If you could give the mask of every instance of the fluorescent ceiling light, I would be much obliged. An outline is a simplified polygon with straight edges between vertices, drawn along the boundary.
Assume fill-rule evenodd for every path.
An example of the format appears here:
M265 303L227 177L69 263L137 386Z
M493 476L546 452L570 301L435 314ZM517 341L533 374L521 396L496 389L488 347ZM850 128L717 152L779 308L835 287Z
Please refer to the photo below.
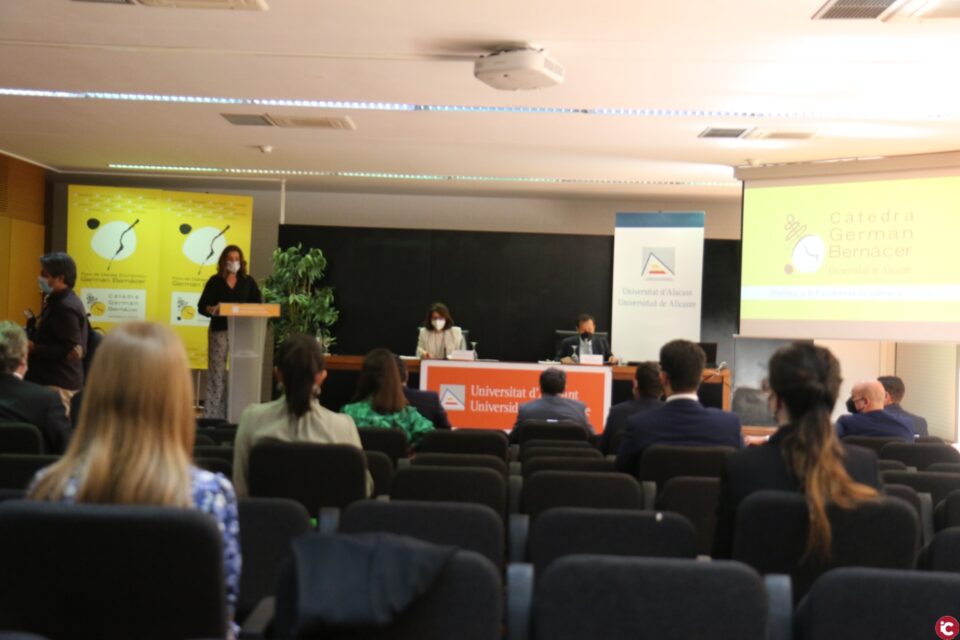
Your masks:
M875 118L890 119L928 120L959 119L959 113L894 112L890 113L879 112L871 113L793 112L752 110L674 109L620 108L598 107L594 108L468 105L443 105L366 101L310 100L268 98L247 98L83 91L79 92L0 87L0 96L15 97L183 104L208 104L212 105L290 107L332 110L427 112L446 113L503 113L667 118L673 117L829 120L848 119L862 120Z
M430 181L508 182L513 183L575 184L593 184L653 186L708 187L740 188L740 181L693 181L671 180L636 180L581 178L563 178L524 176L497 176L451 175L382 172L304 170L294 169L259 169L198 167L166 165L112 163L107 166L111 169L156 172L194 173L259 176L296 177L322 177Z

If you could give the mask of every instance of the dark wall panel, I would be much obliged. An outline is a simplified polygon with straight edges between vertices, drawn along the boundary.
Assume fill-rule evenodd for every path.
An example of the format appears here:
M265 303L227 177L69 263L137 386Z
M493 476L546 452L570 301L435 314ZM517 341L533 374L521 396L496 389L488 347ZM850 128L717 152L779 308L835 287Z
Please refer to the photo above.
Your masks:
M599 330L609 330L612 283L613 236L597 236L385 229L285 225L280 228L279 242L282 249L299 243L322 249L328 260L327 282L335 288L335 304L342 314L333 331L337 339L335 353L361 354L381 345L401 354L414 354L417 331L431 302L442 301L450 307L457 324L470 331L470 339L477 341L480 357L532 362L554 355L553 330L573 327L577 313L590 312L596 317ZM705 249L704 310L704 339L724 343L735 332L739 302L739 241L707 241Z

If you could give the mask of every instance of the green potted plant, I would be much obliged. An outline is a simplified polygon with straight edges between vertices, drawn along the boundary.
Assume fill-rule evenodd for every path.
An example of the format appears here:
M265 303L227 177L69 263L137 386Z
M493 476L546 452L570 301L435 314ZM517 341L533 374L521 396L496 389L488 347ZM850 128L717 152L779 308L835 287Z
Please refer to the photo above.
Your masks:
M329 329L337 320L339 313L333 306L333 287L320 285L328 262L320 249L312 248L305 252L300 244L285 250L277 248L272 255L274 271L263 283L264 302L280 304L280 317L271 320L275 344L279 345L290 335L303 334L316 336L325 352L335 341Z

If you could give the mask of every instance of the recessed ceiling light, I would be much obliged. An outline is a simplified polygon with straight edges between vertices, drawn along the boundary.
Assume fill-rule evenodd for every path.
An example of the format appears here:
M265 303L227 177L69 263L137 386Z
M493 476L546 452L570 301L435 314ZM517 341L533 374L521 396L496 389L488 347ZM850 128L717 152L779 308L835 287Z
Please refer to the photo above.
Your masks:
M112 163L107 166L112 169L157 172L196 173L211 174L290 177L325 177L423 181L453 181L564 184L576 185L583 184L633 186L723 187L728 188L740 188L740 181L693 181L671 180L643 180L517 176L448 175L389 172L339 171L288 169L221 168L139 164Z

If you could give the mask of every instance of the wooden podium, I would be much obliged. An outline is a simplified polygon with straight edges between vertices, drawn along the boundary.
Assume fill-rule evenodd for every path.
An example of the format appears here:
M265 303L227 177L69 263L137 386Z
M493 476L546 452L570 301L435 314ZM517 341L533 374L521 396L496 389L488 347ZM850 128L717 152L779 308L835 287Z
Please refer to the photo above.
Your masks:
M265 341L268 318L280 316L280 304L240 304L222 303L220 307L220 315L228 318L229 360L227 420L232 423L238 423L243 410L250 404L261 402L261 385Z

